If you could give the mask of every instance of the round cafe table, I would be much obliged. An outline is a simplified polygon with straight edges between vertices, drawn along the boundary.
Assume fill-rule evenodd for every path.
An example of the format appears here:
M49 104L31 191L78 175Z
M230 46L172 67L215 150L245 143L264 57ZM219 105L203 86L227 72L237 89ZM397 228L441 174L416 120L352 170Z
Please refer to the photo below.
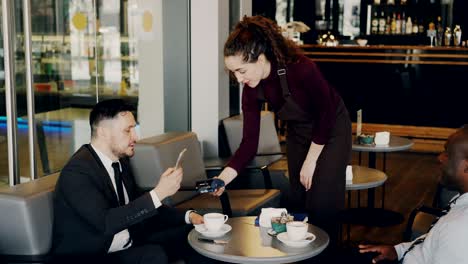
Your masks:
M373 226L387 226L401 223L405 218L399 213L381 208L375 209L375 188L368 188L368 201L367 208L358 208L351 210L353 212L353 216L348 219L360 219L354 223L360 223ZM405 138L391 135L390 140L388 145L360 144L356 141L353 141L352 150L355 151L368 152L369 158L369 168L376 169L376 153L380 152L384 154L384 173L385 171L385 153L390 152L404 151L410 149L414 144L412 140Z
M369 154L369 168L376 168L376 153L379 152L385 153L390 152L394 152L407 150L411 148L414 144L412 140L398 136L394 136L390 136L389 144L387 145L363 144L359 144L356 139L353 141L352 148L353 151L368 152ZM384 170L385 172L385 165Z
M380 152L384 153L401 151L410 149L414 144L412 140L405 138L397 136L390 136L390 140L388 145L381 145L383 146L372 144L358 144L356 140L352 146L352 151L368 152L369 156L369 168L376 169L376 153ZM368 191L368 208L374 208L375 192L375 188L369 188ZM384 173L385 171L385 155L384 157Z
M228 244L216 244L198 241L198 238L204 237L194 229L188 234L188 241L192 248L202 255L216 260L233 263L289 263L304 260L315 256L321 253L329 244L329 237L327 233L318 227L309 224L309 231L315 235L316 239L304 247L298 248L289 247L282 243L275 237L270 236L267 232L268 228L255 226L255 217L251 216L241 217L230 218L226 223L232 226L232 230L225 235L215 239L228 240Z
M353 165L352 167L353 177L351 181L346 181L345 187L347 191L357 190L361 190L379 187L379 186L383 185L386 180L387 180L387 176L384 172L374 169L361 166Z

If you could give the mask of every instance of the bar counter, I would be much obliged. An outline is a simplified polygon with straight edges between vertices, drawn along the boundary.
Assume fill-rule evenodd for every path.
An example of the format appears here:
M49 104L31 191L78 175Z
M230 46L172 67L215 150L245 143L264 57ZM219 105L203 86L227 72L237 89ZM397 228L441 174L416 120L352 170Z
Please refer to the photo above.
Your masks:
M399 45L370 45L366 46L350 45L342 45L334 47L328 47L320 45L309 45L301 45L306 55L318 62L336 62L359 63L399 64L415 64L438 65L461 65L468 66L468 48L464 47L442 47Z
M306 44L301 46L305 54L316 62L327 79L339 91L350 113L352 121L356 121L356 110L363 109L363 123L370 123L367 127L372 127L371 131L389 130L397 135L406 136L419 140L433 140L440 141L432 147L423 146L424 150L439 151L447 135L453 128L457 128L468 122L468 48L463 47L441 47L397 45L372 45L368 46L344 45L333 47ZM422 149L416 140L415 149ZM362 129L367 130L365 124Z

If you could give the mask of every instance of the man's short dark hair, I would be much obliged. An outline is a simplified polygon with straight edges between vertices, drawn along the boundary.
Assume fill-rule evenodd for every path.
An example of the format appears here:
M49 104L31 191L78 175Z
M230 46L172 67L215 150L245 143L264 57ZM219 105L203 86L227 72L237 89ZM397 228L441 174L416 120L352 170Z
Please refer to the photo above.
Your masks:
M95 132L97 127L101 121L115 118L119 113L124 112L130 111L131 112L135 112L135 107L131 105L125 101L121 99L110 99L108 100L104 100L97 103L93 108L90 114L89 121L91 129L91 137L95 136Z

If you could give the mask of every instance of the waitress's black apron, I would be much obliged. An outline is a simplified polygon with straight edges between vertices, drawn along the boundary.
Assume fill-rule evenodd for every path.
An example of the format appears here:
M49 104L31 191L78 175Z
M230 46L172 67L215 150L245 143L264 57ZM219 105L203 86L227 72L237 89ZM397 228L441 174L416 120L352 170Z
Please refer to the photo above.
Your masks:
M298 212L306 210L309 215L309 222L322 228L330 235L331 245L335 244L339 234L338 214L344 208L345 191L345 171L351 157L352 137L351 122L346 107L341 99L337 106L336 113L336 121L329 138L318 158L310 190L306 192L300 181L300 172L312 142L312 133L314 126L314 116L300 108L292 98L288 87L285 70L279 69L278 73L285 103L277 113L279 119L287 122L287 155L289 174L289 179L291 187L289 210ZM258 95L259 100L265 100L263 88L259 86Z

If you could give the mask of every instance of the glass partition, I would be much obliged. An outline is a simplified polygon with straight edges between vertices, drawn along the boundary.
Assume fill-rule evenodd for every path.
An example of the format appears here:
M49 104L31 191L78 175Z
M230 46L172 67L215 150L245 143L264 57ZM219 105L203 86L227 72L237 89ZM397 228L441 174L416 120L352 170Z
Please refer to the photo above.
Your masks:
M3 19L1 11L0 14L0 27L2 30L0 34L0 92L1 95L0 100L0 187L5 186L9 184L9 180L8 173L9 175L8 152L7 138L6 109L5 86L5 77L4 54L4 47L3 40L4 36L3 31ZM0 11L2 7L2 2L0 0Z
M190 130L189 22L189 3L181 1L93 0L31 0L31 52L34 99L34 112L36 142L34 154L37 176L41 177L61 170L70 157L81 145L90 141L90 133L88 119L90 110L98 101L114 98L123 98L135 106L139 113L150 113L145 122L150 126L149 131L184 130ZM22 1L14 1L12 13L12 22L15 32L12 38L15 60L14 79L18 132L15 144L18 148L20 175L24 181L31 177L29 156L29 135L26 73L25 42ZM0 182L8 183L8 149L6 138L6 125L5 86L2 57L0 64ZM139 103L138 96L145 90L146 104ZM179 29L182 15L184 20L182 35ZM140 89L144 80L146 90ZM168 23L162 23L163 15ZM4 55L0 47L0 56ZM177 23L177 30L172 29Z
M75 150L90 140L90 135L88 119L91 107L98 101L111 98L125 98L137 107L139 83L138 64L138 55L132 21L127 21L128 14L138 12L137 5L132 5L133 1L108 0L104 1L82 0L31 0L31 39L35 121L37 140L34 155L37 159L37 175L41 177L60 170ZM16 108L18 120L17 139L20 173L22 181L30 179L29 161L26 81L23 14L22 1L14 1L13 26L16 30L13 39L13 45L15 53L15 68ZM0 183L8 183L8 158L6 138L6 116L3 62L2 58L0 68L1 95L0 102ZM0 53L3 57L3 48Z

